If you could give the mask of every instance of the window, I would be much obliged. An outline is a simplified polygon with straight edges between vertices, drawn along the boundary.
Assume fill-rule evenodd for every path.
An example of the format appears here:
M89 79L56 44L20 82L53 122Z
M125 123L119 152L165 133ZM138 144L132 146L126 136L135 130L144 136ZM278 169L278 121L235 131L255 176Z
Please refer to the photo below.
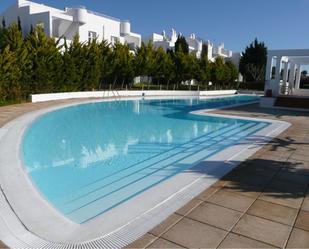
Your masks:
M90 31L88 33L88 41L90 42L94 41L97 37L97 36L96 32Z

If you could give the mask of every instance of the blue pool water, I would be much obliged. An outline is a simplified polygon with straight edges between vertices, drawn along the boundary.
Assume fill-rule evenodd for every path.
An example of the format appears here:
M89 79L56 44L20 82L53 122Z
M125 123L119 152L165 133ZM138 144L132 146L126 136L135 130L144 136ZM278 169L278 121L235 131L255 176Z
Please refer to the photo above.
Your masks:
M96 103L80 105L61 109L42 116L31 125L26 132L22 144L22 153L24 164L28 173L40 192L56 208L67 217L77 223L84 223L150 188L191 167L195 164L267 126L267 123L196 115L189 113L195 110L218 107L229 104L235 104L257 100L257 97L247 96L235 96L226 98L208 99L142 100L134 100Z

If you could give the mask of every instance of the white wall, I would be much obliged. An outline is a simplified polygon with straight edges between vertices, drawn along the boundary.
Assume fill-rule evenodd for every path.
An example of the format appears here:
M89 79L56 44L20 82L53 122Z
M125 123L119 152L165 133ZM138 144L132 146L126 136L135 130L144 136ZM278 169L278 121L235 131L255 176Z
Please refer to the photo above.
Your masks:
M79 32L80 40L85 42L88 41L88 32L90 31L95 32L97 33L97 37L99 41L103 40L103 38L109 42L111 42L111 36L118 37L120 37L120 21L113 20L91 14L88 13L86 19L87 17L87 23L79 27ZM103 26L104 28L104 38L103 35Z
M236 90L212 91L155 91L147 90L145 91L103 91L81 92L58 93L46 94L36 94L31 96L32 102L42 102L56 100L74 99L83 98L97 98L118 97L141 97L146 96L144 97L151 96L204 96L227 95L231 95L236 93Z

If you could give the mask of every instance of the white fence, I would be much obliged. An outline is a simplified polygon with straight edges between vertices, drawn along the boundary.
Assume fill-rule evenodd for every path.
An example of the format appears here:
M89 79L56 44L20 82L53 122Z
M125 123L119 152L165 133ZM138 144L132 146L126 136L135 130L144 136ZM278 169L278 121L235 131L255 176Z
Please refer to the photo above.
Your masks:
M31 100L33 103L37 102L41 102L57 100L75 99L84 98L98 98L119 97L134 97L165 96L206 96L225 95L229 95L234 94L238 91L234 90L210 91L164 91L156 90L134 91L118 91L102 91L80 92L57 93L43 94L37 94L31 95Z

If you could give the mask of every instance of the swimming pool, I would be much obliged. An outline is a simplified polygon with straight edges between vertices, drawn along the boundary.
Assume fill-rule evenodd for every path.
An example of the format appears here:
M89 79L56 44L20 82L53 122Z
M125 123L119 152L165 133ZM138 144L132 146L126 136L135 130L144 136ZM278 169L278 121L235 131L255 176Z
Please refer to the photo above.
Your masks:
M222 106L249 102L259 99L253 96L235 96L231 97L204 99L192 98L186 99L113 101L79 105L62 109L48 113L40 117L27 129L22 142L22 156L25 167L33 182L44 197L57 209L69 219L80 224L85 223L172 177L189 169L196 164L268 126L268 122L195 115L190 112L202 109L217 108Z

